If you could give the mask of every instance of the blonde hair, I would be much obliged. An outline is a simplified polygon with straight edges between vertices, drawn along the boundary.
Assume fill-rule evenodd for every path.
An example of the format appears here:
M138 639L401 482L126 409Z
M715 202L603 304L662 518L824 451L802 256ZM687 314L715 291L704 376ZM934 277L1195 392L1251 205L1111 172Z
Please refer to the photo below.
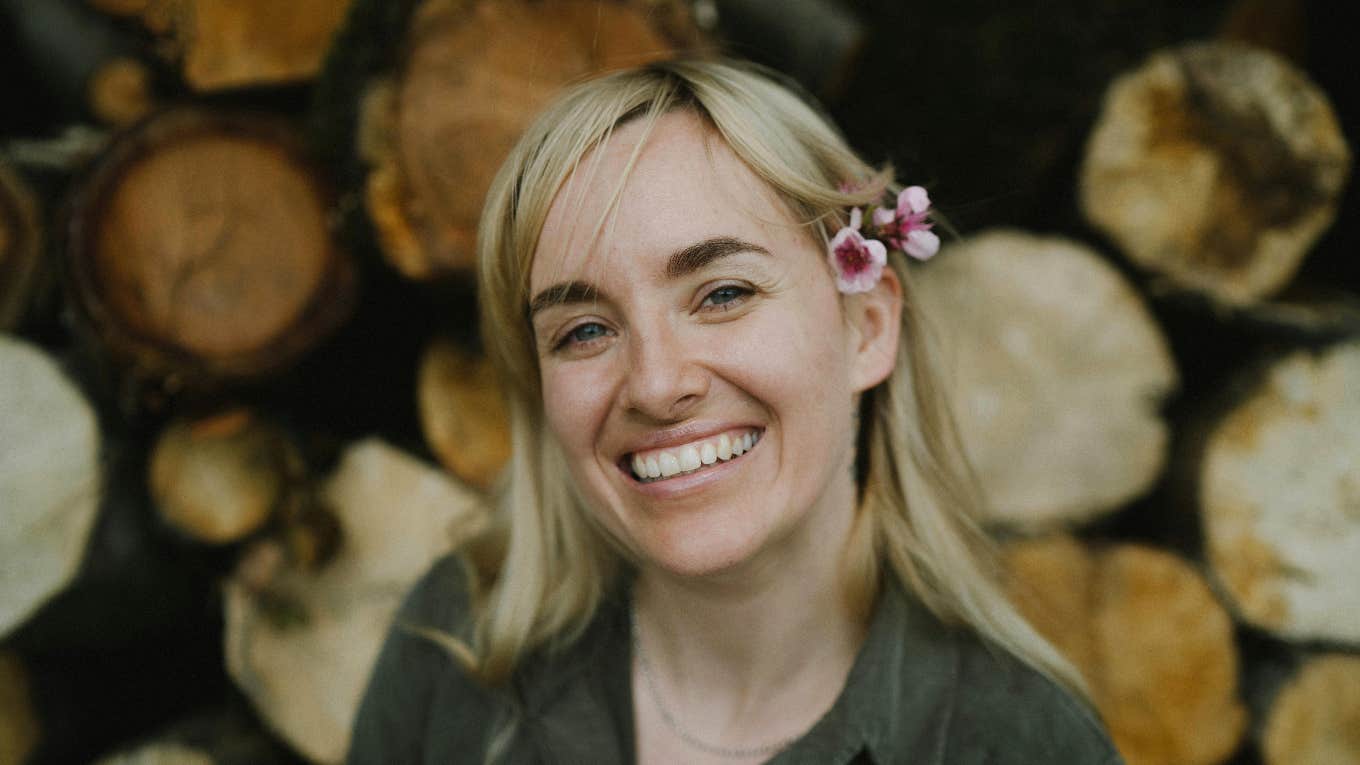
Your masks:
M556 195L590 150L608 141L615 127L634 119L647 120L633 158L659 115L686 108L703 117L730 147L780 197L823 247L850 207L879 200L891 184L891 171L876 171L857 156L825 118L776 75L750 64L711 60L677 60L622 71L576 85L539 116L510 153L489 191L479 230L479 295L484 343L506 385L514 450L499 485L496 527L468 550L474 573L474 670L487 684L502 684L529 651L562 645L579 636L626 565L622 554L593 520L573 486L565 460L544 419L535 346L527 318L530 270L540 231ZM929 338L904 257L896 252L889 261L903 287L902 333L896 366L888 379L862 397L857 471L861 495L844 560L844 579L852 606L867 616L887 575L895 577L941 619L965 624L1079 695L1085 695L1081 677L1017 612L1001 591L988 541L975 520L983 500L960 446L945 395L936 381Z

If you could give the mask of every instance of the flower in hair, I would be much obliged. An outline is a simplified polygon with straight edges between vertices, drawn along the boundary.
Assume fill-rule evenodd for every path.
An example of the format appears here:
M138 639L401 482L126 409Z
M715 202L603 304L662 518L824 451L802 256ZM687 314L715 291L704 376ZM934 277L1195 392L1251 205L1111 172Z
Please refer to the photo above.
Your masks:
M862 221L862 211L855 207L851 213L850 225L841 229L833 239L830 245L831 259L837 274L837 285L840 291L846 293L857 293L870 291L880 278L887 261L887 251L884 243L876 239L866 239L859 231Z
M862 233L863 210L852 208L850 225L841 229L831 241L829 255L836 272L838 289L845 293L867 292L879 281L885 264L887 248L901 251L919 260L927 260L938 252L940 244L938 236L931 231L933 224L929 222L930 202L926 189L912 185L899 193L895 208L869 205L871 226ZM842 191L849 190L842 183Z

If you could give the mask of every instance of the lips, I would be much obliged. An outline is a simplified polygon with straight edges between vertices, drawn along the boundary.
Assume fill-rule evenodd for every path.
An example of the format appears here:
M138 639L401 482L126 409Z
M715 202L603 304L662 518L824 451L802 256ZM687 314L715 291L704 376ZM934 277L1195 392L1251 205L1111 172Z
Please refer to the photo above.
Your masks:
M620 461L620 467L638 482L652 483L698 472L738 459L753 448L760 440L763 430L758 428L744 427L730 430L684 443L657 449L635 452L624 456Z

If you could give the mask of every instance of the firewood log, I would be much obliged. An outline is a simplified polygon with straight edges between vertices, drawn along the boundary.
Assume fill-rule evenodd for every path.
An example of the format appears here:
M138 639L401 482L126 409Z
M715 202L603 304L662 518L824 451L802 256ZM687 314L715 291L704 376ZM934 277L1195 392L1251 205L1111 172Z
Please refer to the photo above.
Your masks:
M127 134L109 150L72 205L66 243L71 291L83 325L137 376L192 388L262 375L289 364L345 318L352 303L354 272L347 256L332 241L329 218L331 198L319 174L306 162L289 128L262 118L184 110L164 113Z
M1228 43L1204 43L1158 52L1141 68L1116 80L1107 93L1103 111L1089 141L1081 174L1080 202L1087 220L1110 237L1135 264L1160 275L1174 288L1202 292L1227 305L1249 304L1278 291L1291 280L1313 242L1331 223L1350 168L1350 154L1329 101L1301 72L1270 52Z
M1243 375L1195 428L1192 463L1195 481L1185 486L1198 504L1208 562L1236 612L1247 622L1289 640L1328 640L1360 644L1360 493L1360 341L1353 340L1316 351L1301 350L1261 364Z
M351 0L295 0L283 3L266 0L89 0L94 7L115 15L137 17L151 31L164 37L163 53L180 63L184 81L198 91L212 91L247 86L279 84L309 79L318 72L334 34L343 21Z
M481 527L487 515L478 494L464 487L445 474L378 441L370 439L351 446L322 492L327 504L337 509L344 540L333 560L314 574L290 568L264 576L265 590L257 576L248 582L234 577L225 587L226 664L233 681L251 700L262 718L298 751L314 762L337 763L345 754L354 713L383 638L402 596L435 559Z
M302 459L282 431L246 409L236 408L208 417L173 422L161 435L150 459L149 481L152 497L163 520L172 528L189 538L214 545L235 542L258 530L286 500Z
M225 707L214 707L172 724L150 738L99 759L96 765L285 765L298 762L298 758L289 752L262 728L261 723L235 704Z
M32 194L18 176L0 161L0 331L13 329L20 323L31 303L32 293L38 274L42 249L42 237L37 205Z
M1261 746L1264 762L1268 765L1325 765L1360 762L1360 655L1328 654L1309 659L1276 697L1265 723Z
M1120 545L1104 549L1090 548L1064 536L1010 543L1005 552L1012 596L1026 618L1082 672L1116 745L1129 765L1176 762L1187 765L1219 763L1234 751L1246 731L1248 716L1237 692L1237 657L1231 619L1197 571L1174 554L1139 545Z
M1157 408L1177 384L1177 374L1162 335L1136 291L1094 252L1074 242L1006 230L986 232L948 247L934 260L916 269L916 289L929 325L922 330L938 342L947 391L953 402L963 444L991 503L992 521L1029 528L1082 522L1108 512L1149 488L1165 463L1168 435Z
M32 703L25 670L18 656L9 652L0 652L0 765L19 765L24 762L39 740L40 728Z
M421 424L427 442L442 464L463 480L481 489L489 489L510 455L508 413L494 372L486 359L474 357L447 341L437 340L428 347L422 359L418 375L417 392Z
M379 124L361 128L359 133L380 138L369 150L376 154L366 185L366 204L386 258L402 275L423 280L469 269L473 263L476 228L485 194L498 167L530 119L565 85L588 74L665 57L677 46L665 22L674 16L653 7L675 3L608 0L426 0L412 14L402 67L390 99L364 111L363 118Z
M24 341L0 333L0 637L13 630L49 598L70 583L80 566L100 498L100 437L94 411L83 395L43 351Z

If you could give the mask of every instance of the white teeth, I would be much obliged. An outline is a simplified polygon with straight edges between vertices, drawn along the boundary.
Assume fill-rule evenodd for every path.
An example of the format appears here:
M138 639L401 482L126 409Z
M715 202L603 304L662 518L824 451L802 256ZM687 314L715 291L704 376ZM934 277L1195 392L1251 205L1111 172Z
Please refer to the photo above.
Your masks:
M716 463L718 457L716 448L710 443L705 442L701 448L699 454L702 464L709 465Z
M669 452L662 452L659 457L660 476L665 477L671 477L681 472L681 466L677 459Z
M698 449L691 445L682 448L679 459L680 467L681 471L690 471L698 469L702 463Z
M717 439L700 442L680 447L675 451L661 451L645 458L635 454L632 459L631 465L634 476L643 481L667 478L680 474L694 472L704 466L708 466L740 456L751 449L759 440L759 433L748 432L740 436L734 437L726 433L720 434Z

